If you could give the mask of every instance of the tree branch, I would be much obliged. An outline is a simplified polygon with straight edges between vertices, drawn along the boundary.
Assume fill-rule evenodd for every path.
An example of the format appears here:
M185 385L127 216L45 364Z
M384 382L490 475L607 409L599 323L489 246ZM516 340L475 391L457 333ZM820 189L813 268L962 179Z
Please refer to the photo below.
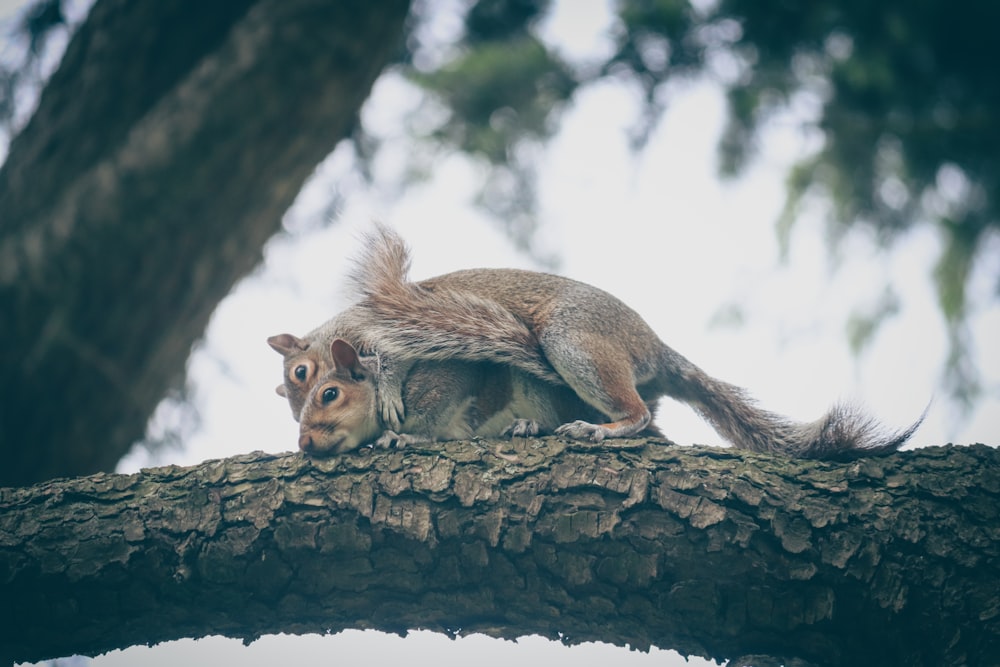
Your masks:
M801 658L822 665L884 664L929 665L985 664L1000 653L1000 452L983 446L932 448L845 464L792 460L724 449L682 448L639 440L593 446L543 440L454 442L314 461L296 455L253 454L187 468L167 467L130 475L102 474L0 492L0 657L35 660L76 653L93 654L128 645L218 634L250 640L264 633L334 632L347 628L374 628L395 633L420 628L455 634L478 632L507 639L534 633L571 643L596 640L643 649L653 645L718 659L752 653Z

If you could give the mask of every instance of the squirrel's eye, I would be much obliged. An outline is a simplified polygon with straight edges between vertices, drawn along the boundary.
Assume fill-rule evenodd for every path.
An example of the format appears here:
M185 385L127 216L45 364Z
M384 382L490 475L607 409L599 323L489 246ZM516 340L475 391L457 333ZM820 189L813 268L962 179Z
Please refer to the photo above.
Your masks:
M338 388L334 387L327 387L322 393L321 397L324 404L328 404L337 399L339 392Z
M308 372L307 365L303 364L296 367L293 372L295 378L300 382L305 381Z

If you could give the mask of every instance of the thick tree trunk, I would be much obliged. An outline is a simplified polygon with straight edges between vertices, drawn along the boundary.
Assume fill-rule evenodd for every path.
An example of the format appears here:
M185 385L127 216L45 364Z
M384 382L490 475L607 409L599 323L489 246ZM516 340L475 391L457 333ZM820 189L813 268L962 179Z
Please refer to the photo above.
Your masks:
M132 475L103 474L0 492L0 656L28 660L211 634L251 639L263 633L301 633L372 627L393 633L421 627L448 633L478 632L511 638L534 632L571 643L596 640L642 648L654 645L718 659L751 653L800 658L819 665L987 665L1000 655L1000 451L982 446L933 448L845 464L792 460L720 449L666 447L660 442L631 441L591 447L544 439L509 442L444 443L389 452L364 452L324 461L256 454L184 468L167 467Z
M158 0L154 2L99 0L70 42L60 67L48 83L32 120L15 140L0 174L0 372L6 387L0 407L0 485L26 484L60 475L77 475L110 469L142 434L149 415L171 386L178 383L193 343L203 332L215 305L259 262L261 247L280 228L280 219L315 166L354 129L358 111L377 75L399 48L408 0Z

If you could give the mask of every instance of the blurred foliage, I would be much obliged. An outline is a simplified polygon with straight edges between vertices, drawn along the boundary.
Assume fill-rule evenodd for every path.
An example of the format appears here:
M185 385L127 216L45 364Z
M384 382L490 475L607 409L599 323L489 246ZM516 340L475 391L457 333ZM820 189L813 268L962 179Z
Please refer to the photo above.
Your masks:
M640 147L663 112L660 87L678 76L708 75L727 88L730 118L719 145L722 176L738 176L756 155L758 134L766 122L799 95L810 95L820 110L813 123L824 139L820 150L789 173L787 205L777 227L783 248L803 204L812 198L828 203L831 252L850 228L871 229L878 244L887 246L916 225L935 225L943 238L943 251L934 273L941 310L948 324L952 349L944 376L953 396L968 405L978 392L977 375L969 360L965 333L966 287L975 262L986 260L984 248L1000 222L1000 132L991 120L1000 116L1000 78L996 74L990 43L1000 19L1000 3L971 1L951 3L940 0L820 0L811 3L726 0L693 3L686 0L619 0L615 4L614 53L596 68L574 68L562 62L534 33L550 3L526 0L483 0L469 4L464 33L450 59L431 72L411 68L412 78L445 105L448 118L428 137L482 158L505 180L531 171L518 152L524 144L537 145L552 134L559 116L576 88L608 76L625 77L637 83L645 96L646 121L634 139ZM860 351L882 323L898 311L896 299L888 288L871 312L856 315L847 325L851 346ZM519 216L530 218L534 199L529 186L520 192Z
M568 99L575 86L575 81L566 68L536 38L525 34L503 43L486 42L462 55L439 70L425 74L416 73L413 78L426 87L435 90L452 113L450 118L434 132L435 138L448 142L469 153L482 156L495 166L505 165L515 160L514 149L518 142L527 139L545 139L553 128L549 118L552 108Z
M848 341L852 352L856 355L860 354L863 350L872 340L881 322L899 312L901 306L898 295L887 285L876 301L867 312L855 312L847 324Z
M24 41L26 46L18 59L5 58L0 61L0 131L9 132L18 112L18 93L25 86L37 86L41 80L40 67L46 42L55 29L64 26L66 21L61 0L41 0L34 4L27 6L13 27L11 36Z
M531 238L535 229L536 176L533 169L535 150L557 130L558 113L570 98L579 82L572 69L533 34L531 27L548 9L549 2L530 0L483 0L471 5L465 18L463 35L455 46L455 56L436 69L424 70L412 65L408 71L410 78L437 98L447 112L445 119L423 137L443 145L457 148L485 162L489 168L477 203L503 222L511 238L523 250L531 252Z

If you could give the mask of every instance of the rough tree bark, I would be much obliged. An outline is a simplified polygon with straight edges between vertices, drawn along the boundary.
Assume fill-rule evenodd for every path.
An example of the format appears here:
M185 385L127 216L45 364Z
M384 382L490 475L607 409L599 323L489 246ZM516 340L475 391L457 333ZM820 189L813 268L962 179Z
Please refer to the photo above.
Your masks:
M0 486L110 469L143 433L148 417L170 387L179 383L192 344L201 336L216 304L258 263L264 242L280 229L280 219L315 166L354 128L358 111L379 71L399 49L408 0L222 0L208 3L197 0L98 0L70 43L31 120L13 142L0 176L0 375L8 388L0 405Z
M420 627L455 634L479 632L508 639L534 632L571 643L598 640L642 649L653 645L720 659L751 653L801 658L819 665L994 665L1000 650L1000 451L982 446L933 448L845 464L793 460L722 449L664 447L663 442L632 441L592 447L542 439L510 442L443 443L388 452L364 452L324 461L260 453L184 468L166 467L131 475L102 474L0 492L0 657L29 660L212 634L251 639L263 633L333 632L346 628L375 628L396 633Z

